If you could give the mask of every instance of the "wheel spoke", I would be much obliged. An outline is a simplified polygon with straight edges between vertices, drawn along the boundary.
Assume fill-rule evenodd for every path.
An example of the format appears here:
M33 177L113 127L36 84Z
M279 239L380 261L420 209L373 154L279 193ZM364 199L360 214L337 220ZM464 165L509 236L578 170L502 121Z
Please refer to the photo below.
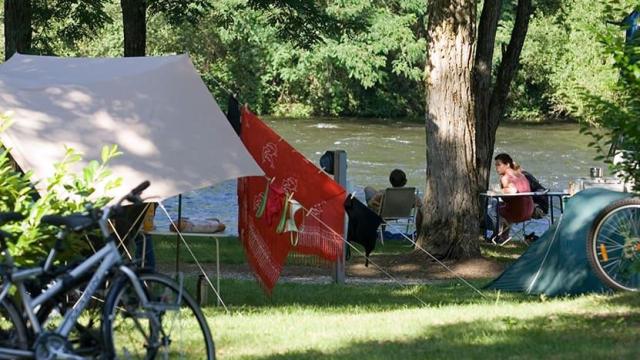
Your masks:
M142 275L145 290L149 300L148 307L142 308L141 303L137 302L137 310L144 313L144 318L133 312L133 317L148 320L150 329L148 346L142 346L139 341L133 343L126 349L129 353L137 358L160 359L208 359L213 359L213 343L210 339L210 333L203 316L193 299L181 290L179 285L167 278L156 274ZM117 329L112 327L111 336L113 343L113 348L116 352L115 357L118 358L122 356L121 343L128 344L130 333L124 331L127 329ZM130 283L126 282L122 292L130 291L135 296ZM139 328L145 328L145 321L141 321ZM109 304L110 308L115 305ZM115 312L117 318L119 313ZM123 300L116 300L117 303Z
M605 246L607 249L608 250L612 250L610 251L621 249L625 247L622 244L609 240L600 242L596 243L598 244L605 244ZM606 246L606 244L610 244L610 246Z
M637 290L640 282L640 274L636 269L640 260L640 199L635 198L621 200L610 205L599 214L587 241L587 249L589 260L596 274L605 284L614 289L623 290Z

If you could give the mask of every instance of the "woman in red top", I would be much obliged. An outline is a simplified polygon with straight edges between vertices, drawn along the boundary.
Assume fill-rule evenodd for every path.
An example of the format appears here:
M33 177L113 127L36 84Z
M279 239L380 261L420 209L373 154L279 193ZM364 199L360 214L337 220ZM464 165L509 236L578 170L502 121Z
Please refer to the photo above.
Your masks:
M494 158L496 171L500 177L502 191L507 194L513 194L531 191L529 183L525 176L521 173L519 165L506 153L501 153ZM502 197L503 202L499 207L499 213L501 218L505 220L505 228L500 231L502 239L508 238L509 230L509 224L519 222L531 219L534 209L534 204L531 196L518 196L516 197Z

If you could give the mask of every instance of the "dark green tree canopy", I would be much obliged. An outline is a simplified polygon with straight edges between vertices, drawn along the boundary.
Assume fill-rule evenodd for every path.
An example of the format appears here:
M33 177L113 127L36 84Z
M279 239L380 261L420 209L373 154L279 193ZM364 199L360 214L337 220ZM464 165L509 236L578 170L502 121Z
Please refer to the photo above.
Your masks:
M33 33L32 52L39 54L56 54L58 50L63 47L74 48L78 41L93 36L106 25L112 22L111 17L105 12L105 1L101 0L31 0L33 9L32 24Z

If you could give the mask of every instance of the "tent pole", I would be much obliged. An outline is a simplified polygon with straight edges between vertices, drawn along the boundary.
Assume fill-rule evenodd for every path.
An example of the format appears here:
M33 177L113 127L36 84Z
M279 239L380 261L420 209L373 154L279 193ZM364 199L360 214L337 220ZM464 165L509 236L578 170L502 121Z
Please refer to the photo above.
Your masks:
M175 271L177 275L179 272L179 267L180 245L180 231L182 231L181 227L182 209L182 194L178 194L178 220L176 225L177 229L176 234L176 252Z

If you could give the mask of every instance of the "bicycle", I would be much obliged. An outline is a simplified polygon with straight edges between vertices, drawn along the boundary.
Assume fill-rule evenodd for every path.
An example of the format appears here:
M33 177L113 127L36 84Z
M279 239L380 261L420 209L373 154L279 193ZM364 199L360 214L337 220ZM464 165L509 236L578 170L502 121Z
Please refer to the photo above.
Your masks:
M184 290L182 282L178 283L163 275L138 271L124 262L108 229L108 219L122 210L122 201L141 202L140 193L150 185L145 181L112 206L101 209L90 209L89 214L74 214L66 216L51 215L43 217L42 223L59 227L68 231L80 232L99 226L106 243L96 253L80 263L68 268L66 274L57 276L32 297L26 285L29 280L46 278L55 273L53 263L58 246L65 236L59 236L55 246L51 249L43 266L27 268L16 267L6 244L7 233L0 232L0 245L5 257L5 262L0 270L2 285L0 289L0 359L28 358L43 359L85 359L69 341L69 336L94 295L100 291L106 291L106 300L102 311L100 331L101 342L94 347L94 354L83 354L93 358L106 359L137 358L152 359L157 356L208 359L215 359L215 350L210 330L200 308L190 295ZM72 307L64 309L60 322L53 329L42 325L53 315L52 307L43 306L60 295L81 288L81 294ZM20 214L0 214L0 223L21 220ZM14 287L22 307L17 306L8 291ZM197 327L199 331L174 331L176 326ZM197 337L195 341L186 336Z
M597 277L606 285L612 289L620 291L640 291L640 198L627 198L610 204L598 214L586 239L587 255L588 260Z

